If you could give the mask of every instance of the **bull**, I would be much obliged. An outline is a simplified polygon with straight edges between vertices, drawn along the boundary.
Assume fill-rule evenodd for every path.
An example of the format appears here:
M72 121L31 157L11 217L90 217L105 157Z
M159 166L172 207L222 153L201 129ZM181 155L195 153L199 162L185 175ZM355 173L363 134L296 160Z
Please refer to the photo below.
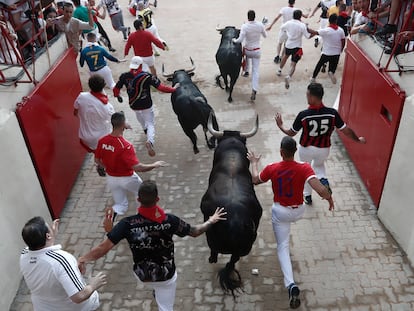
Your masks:
M216 77L216 83L220 88L224 89L219 78L223 78L225 86L226 91L229 92L228 102L232 102L232 94L234 86L239 76L242 62L242 48L240 43L235 44L232 41L233 38L238 38L240 30L232 26L228 26L221 29L216 28L220 33L222 35L220 44L216 54L216 61L218 65L221 74ZM228 82L228 78L230 78L230 82Z
M211 251L209 262L216 263L218 254L231 254L231 260L219 271L218 275L221 288L227 293L231 292L235 299L235 293L243 288L239 272L235 268L235 263L243 256L248 255L257 236L257 231L262 213L262 208L256 196L249 167L249 161L247 157L246 138L255 135L258 129L258 116L254 127L248 134L237 131L216 131L212 125L212 117L208 123L208 129L218 140L214 155L213 164L209 179L209 186L201 201L200 207L206 221L213 214L217 206L224 207L227 213L227 221L219 222L215 224L206 232L207 242Z
M193 145L193 150L195 154L199 153L199 150L197 146L197 137L194 130L197 126L202 125L205 138L208 148L213 149L215 146L215 142L216 138L213 136L208 139L207 136L207 123L210 115L213 111L213 109L208 103L205 97L194 83L191 78L194 74L195 66L193 61L190 57L192 68L187 70L182 69L174 71L171 75L164 72L164 65L162 66L163 76L174 85L179 83L180 87L171 95L171 100L173 109L184 132L190 139ZM214 130L219 130L215 116L212 121Z

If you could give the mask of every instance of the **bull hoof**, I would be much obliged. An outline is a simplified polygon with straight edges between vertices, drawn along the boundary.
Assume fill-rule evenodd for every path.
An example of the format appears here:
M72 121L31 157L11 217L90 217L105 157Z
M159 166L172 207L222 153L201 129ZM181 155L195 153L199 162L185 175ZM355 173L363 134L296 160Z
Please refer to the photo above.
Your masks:
M199 153L199 149L196 147L193 148L194 154L198 154Z
M209 263L217 263L217 255L211 255L209 258Z
M215 147L215 137L212 137L208 140L207 145L209 149L214 149Z
M229 97L228 100L229 104L230 103L233 101L232 97Z

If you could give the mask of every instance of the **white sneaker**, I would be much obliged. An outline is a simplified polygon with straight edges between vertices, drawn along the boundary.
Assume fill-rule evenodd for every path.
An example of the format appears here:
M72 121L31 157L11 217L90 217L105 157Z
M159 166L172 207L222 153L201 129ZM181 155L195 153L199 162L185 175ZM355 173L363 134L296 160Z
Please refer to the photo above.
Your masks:
M328 76L329 76L333 84L336 84L337 82L337 80L333 72L328 72Z
M280 70L279 68L276 74L278 75L276 76L281 76L282 72L281 68Z
M291 77L287 76L285 78L285 88L288 89L289 89L290 86L289 81L290 83L290 78Z

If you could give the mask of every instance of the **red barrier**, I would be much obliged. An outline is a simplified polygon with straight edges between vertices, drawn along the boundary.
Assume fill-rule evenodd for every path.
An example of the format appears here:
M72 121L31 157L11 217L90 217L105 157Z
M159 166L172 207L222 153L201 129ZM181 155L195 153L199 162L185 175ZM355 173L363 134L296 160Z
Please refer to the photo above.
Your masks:
M72 49L68 49L65 53L36 87L26 99L17 106L16 113L43 190L50 211L53 218L59 217L67 198L76 179L86 153L84 149L79 145L78 130L79 122L73 114L73 104L81 89L81 85L76 62L76 56Z
M380 72L378 68L352 40L348 40L346 53L339 108L339 112L346 122L358 135L365 136L368 144L362 145L354 142L340 133L340 135L346 148L370 194L374 203L378 208L388 168L398 129L405 98L405 94L384 72Z

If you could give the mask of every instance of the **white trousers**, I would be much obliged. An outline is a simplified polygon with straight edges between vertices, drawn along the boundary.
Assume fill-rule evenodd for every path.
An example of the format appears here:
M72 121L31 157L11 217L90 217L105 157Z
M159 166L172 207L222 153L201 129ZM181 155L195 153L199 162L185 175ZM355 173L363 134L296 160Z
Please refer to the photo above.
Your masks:
M299 156L300 160L304 162L308 162L312 167L317 175L318 179L326 178L326 174L325 163L329 155L330 147L324 148L320 148L312 146L304 147L299 144ZM304 192L304 196L311 195L312 189L309 183L305 183Z
M111 89L113 89L114 88L116 84L113 78L111 70L109 67L110 66L104 66L104 67L96 71L90 71L90 75L97 74L103 77L107 86Z
M112 193L113 198L114 202L113 209L117 214L121 215L125 214L128 209L129 204L127 195L129 191L137 197L138 195L138 191L139 187L142 182L141 178L134 172L131 176L119 177L111 176L107 174L106 178L108 187L109 187Z
M141 125L143 129L143 130L147 130L147 141L151 142L153 146L155 142L155 119L153 106L149 108L142 110L134 110L138 121Z
M148 72L150 71L149 67L153 67L155 64L155 58L152 54L151 56L145 57L141 57L143 61L143 65L142 70Z
M273 203L272 208L272 222L274 233L276 239L277 245L277 253L280 265L284 278L284 284L286 288L292 283L294 283L292 264L291 263L289 246L290 242L290 229L291 223L296 221L303 217L305 211L305 207L302 203L299 207L294 209L290 207L286 207L282 206L278 203Z
M143 282L137 277L135 273L133 273L139 282L145 285L150 287L154 290L155 294L155 299L157 303L159 311L173 311L174 304L175 300L176 291L177 277L177 273L176 271L172 278L166 281L158 282Z
M250 59L251 60L252 70L252 89L256 91L258 91L259 87L259 67L260 63L261 51L260 49L252 51L246 50L245 49L245 53L248 63Z

